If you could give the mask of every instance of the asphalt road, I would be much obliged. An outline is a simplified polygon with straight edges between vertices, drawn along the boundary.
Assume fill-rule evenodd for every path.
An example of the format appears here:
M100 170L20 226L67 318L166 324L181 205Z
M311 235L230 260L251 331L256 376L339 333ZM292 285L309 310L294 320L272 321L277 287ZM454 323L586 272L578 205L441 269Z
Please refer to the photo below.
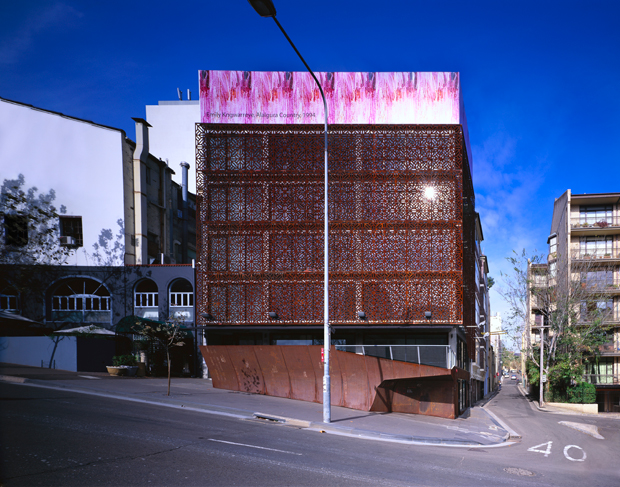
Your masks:
M231 485L266 486L282 485L317 486L382 485L399 486L422 485L426 486L547 485L569 487L620 486L620 421L595 419L604 441L559 424L561 420L586 422L583 417L550 415L534 411L512 383L507 385L488 407L524 436L522 442L509 447L479 449L405 445L323 434L285 425L227 418L142 404L5 383L0 383L1 478L3 485L123 486L144 485L156 486Z

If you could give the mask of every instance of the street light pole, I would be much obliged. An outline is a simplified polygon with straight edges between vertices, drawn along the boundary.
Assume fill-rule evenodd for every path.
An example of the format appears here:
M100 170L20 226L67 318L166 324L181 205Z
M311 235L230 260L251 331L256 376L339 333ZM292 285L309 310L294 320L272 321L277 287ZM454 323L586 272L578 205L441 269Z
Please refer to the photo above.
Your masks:
M325 96L321 84L279 22L276 17L276 10L271 0L247 0L250 4L261 17L270 17L273 19L309 72L318 86L323 101L325 118L324 125L324 366L323 389L323 423L331 423L331 389L329 369L330 369L330 356L331 334L329 323L329 243L328 182L328 110Z

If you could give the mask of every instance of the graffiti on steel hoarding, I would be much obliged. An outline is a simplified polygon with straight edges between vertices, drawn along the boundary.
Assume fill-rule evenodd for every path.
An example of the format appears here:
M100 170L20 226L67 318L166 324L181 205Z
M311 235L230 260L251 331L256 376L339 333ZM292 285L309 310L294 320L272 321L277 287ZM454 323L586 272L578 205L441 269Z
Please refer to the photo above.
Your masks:
M459 74L454 72L324 72L315 73L323 88L328 106L329 124L463 124L464 113L462 109ZM201 123L321 124L325 121L322 96L309 72L205 71L199 71Z

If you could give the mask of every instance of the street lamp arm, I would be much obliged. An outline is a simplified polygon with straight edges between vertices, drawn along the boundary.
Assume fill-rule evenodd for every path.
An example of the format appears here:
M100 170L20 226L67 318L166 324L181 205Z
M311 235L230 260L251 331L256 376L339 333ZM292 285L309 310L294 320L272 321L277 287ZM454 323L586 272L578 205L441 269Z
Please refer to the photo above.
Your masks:
M303 63L306 68L313 78L317 85L320 91L324 105L325 121L325 131L327 132L328 109L324 92L320 83L314 73L311 69L286 32L277 19L274 14L272 18L288 41L296 53Z

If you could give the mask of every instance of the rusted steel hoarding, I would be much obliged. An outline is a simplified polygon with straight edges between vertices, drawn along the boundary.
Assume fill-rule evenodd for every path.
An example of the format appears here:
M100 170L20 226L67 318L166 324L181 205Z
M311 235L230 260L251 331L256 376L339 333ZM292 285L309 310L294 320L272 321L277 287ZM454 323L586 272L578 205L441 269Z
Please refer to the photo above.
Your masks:
M461 371L365 356L333 350L331 358L332 405L368 411L399 412L435 416L454 419L457 411L456 378L468 378L468 374ZM322 387L323 369L320 346L223 346L200 346L212 377L214 387L320 403L322 399Z

